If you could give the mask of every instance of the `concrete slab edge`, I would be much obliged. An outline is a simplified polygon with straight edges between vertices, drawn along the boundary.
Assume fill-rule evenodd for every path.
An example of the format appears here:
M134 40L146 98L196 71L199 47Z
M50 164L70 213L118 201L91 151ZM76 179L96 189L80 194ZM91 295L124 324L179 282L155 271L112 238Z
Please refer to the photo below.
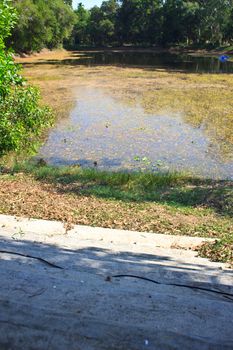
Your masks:
M54 221L21 217L0 214L0 231L9 232L9 234L19 237L28 233L40 236L45 236L50 237L51 235L55 239L56 236L66 235L66 238L84 240L94 240L109 242L119 243L130 244L136 243L150 246L153 245L157 247L164 248L187 249L194 249L207 241L213 241L213 239L206 238L163 234L147 232L130 231L126 230L115 229L78 225L74 225L72 229L67 230L64 223L60 221Z

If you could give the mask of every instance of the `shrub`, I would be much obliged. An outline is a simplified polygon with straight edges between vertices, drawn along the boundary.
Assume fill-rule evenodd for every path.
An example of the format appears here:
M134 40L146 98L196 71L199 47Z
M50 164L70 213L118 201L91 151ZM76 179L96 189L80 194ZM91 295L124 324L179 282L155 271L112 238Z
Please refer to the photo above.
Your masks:
M5 96L5 98L0 100L0 108L1 112L0 125L0 156L10 151L19 151L27 149L28 150L33 151L44 129L52 124L52 114L49 108L45 107L40 107L39 104L40 95L38 89L30 87L15 87Z
M35 145L42 133L44 128L48 127L52 122L52 114L49 108L40 106L39 102L40 98L39 90L26 85L23 79L19 73L20 69L19 65L14 63L12 52L6 50L5 44L5 40L9 35L16 21L17 16L15 11L11 4L11 0L0 0L0 157L10 151L19 151L27 149L35 149Z

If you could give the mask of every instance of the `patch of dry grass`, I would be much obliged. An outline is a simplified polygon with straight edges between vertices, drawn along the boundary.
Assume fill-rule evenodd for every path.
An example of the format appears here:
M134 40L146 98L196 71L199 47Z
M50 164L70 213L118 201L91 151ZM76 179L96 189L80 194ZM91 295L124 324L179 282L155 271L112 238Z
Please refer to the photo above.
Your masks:
M73 176L69 179L69 175L58 177L54 180L44 176L43 179L36 180L35 176L20 173L13 175L1 175L0 180L0 212L8 214L38 218L60 220L69 223L143 231L149 231L170 234L183 234L196 236L220 237L233 231L233 223L230 217L222 215L202 205L183 204L186 202L175 205L175 197L170 197L166 194L173 188L168 186L163 189L154 189L154 200L146 200L146 192L144 198L133 189L126 190L126 185L117 185L115 180L112 185L103 183L98 177L91 179L81 173L80 180ZM108 194L106 188L110 189Z

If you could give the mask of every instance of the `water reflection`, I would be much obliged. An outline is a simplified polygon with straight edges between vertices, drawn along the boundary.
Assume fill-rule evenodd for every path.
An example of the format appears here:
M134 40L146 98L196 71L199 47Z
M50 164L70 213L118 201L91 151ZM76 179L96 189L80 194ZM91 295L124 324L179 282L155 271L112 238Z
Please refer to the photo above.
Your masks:
M191 73L233 73L233 61L229 61L223 62L219 61L218 57L208 56L193 56L189 54L174 54L166 52L160 53L156 52L124 51L116 51L87 51L86 52L74 51L69 53L69 57L64 59L58 58L37 59L36 65L61 65L74 66L81 65L90 67L97 66L107 66L134 67L160 69ZM35 62L27 62L24 62L26 68L32 65L35 65Z
M60 62L62 64L77 64L89 66L98 65L107 65L128 66L151 67L174 70L199 73L233 73L233 62L229 61L225 62L220 62L217 57L206 57L193 56L186 54L173 54L166 52L161 53L155 52L145 52L103 51L98 52L83 52L83 54L73 52L73 59L66 59Z
M47 141L41 149L38 156L43 158L49 163L55 165L66 165L79 164L83 166L96 166L100 169L120 170L118 169L131 170L138 169L139 165L138 159L146 159L150 161L150 165L166 170L167 169L186 170L198 175L215 178L233 178L233 161L224 162L219 151L219 144L213 144L205 134L203 128L196 128L185 122L181 114L171 115L155 115L145 113L141 106L128 106L121 103L98 88L85 87L77 91L77 103L69 118L61 120L50 133Z

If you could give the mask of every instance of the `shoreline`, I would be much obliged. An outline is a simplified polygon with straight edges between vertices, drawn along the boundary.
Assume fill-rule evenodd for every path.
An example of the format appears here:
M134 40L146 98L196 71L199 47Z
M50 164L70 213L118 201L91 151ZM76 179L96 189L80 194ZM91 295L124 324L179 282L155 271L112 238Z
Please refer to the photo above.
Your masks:
M58 49L50 50L46 48L43 49L39 52L23 53L17 53L13 56L17 59L30 58L38 58L41 56L58 54L59 53L69 53L75 52L79 53L87 52L85 53L92 52L109 52L118 53L123 52L152 53L162 53L187 54L193 56L210 56L208 57L224 54L226 53L233 56L233 46L229 47L230 51L224 48L207 50L208 49L198 49L178 47L171 47L167 48L159 47L150 47L146 48L142 47L127 47L124 46L120 47L110 47L88 48L83 48L73 49L69 50L64 48Z

